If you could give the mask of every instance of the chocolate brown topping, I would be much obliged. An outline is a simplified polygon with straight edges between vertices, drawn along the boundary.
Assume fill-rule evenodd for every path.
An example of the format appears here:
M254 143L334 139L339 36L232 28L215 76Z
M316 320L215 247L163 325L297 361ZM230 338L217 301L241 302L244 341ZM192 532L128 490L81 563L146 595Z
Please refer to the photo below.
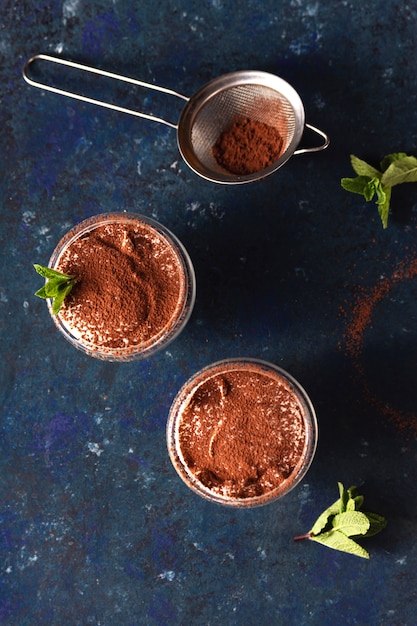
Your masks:
M303 409L299 400L285 380L278 375L269 375L258 367L258 371L234 370L216 374L200 385L185 405L180 419L179 434L180 447L184 459L199 481L212 490L232 497L245 498L261 495L275 489L291 475L303 456L306 438Z
M121 221L100 226L71 243L60 259L57 267L60 271L77 276L77 282L61 309L60 316L64 323L83 340L101 347L118 349L150 342L171 325L184 300L184 273L178 255L169 242L152 227L147 224Z

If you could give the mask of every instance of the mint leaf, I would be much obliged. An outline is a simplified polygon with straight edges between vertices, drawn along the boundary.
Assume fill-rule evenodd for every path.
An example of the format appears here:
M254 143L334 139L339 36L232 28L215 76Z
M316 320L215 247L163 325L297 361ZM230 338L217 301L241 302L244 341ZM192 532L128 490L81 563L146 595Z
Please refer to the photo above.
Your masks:
M346 552L365 558L369 558L368 552L360 545L351 539L353 537L369 537L376 534L385 528L387 522L382 516L372 513L359 511L363 504L364 500L363 496L357 494L357 489L353 486L346 490L340 481L338 485L340 497L318 517L312 528L308 533L294 537L295 540L309 539L328 546L328 547Z
M350 159L352 167L356 173L360 176L366 176L372 178L376 177L380 178L381 174L378 170L364 161L360 159L354 155L350 155Z
M311 537L311 540L315 541L333 549L349 553L359 557L369 559L370 557L369 553L361 546L349 537L348 537L342 532L338 530L327 532L317 536Z
M376 194L377 198L377 204L383 204L386 200L386 191L383 186L379 177L359 176L355 178L341 178L341 186L346 190L355 193L363 195L367 201L371 201Z
M347 490L349 497L354 499L358 497L363 497L357 495L357 488L356 486L352 486Z
M341 186L346 190L355 193L359 194L364 195L366 187L370 180L371 180L369 176L358 176L355 178L341 178Z
M367 201L371 201L376 194L377 197L377 204L381 204L385 203L386 199L386 194L379 178L375 177L369 181L365 187L364 192L364 196Z
M340 509L341 503L340 499L336 501L322 513L316 521L312 528L310 532L314 535L317 535L323 531L330 522L331 518L340 513Z
M386 186L385 191L385 201L382 203L378 203L378 212L384 229L387 228L388 224L389 211L391 195L391 188Z
M352 498L352 490L357 489L353 487L346 491L343 484L339 482L338 484L340 497L322 513L316 521L311 530L310 533L314 535L318 535L322 531L330 528L332 524L332 519L337 515L347 510L350 502L355 502Z
M407 182L417 182L417 159L412 156L406 156L391 163L387 169L384 172L381 179L383 185L392 187L399 184Z
M61 306L65 298L70 292L76 282L76 278L74 276L65 274L53 269L38 264L34 264L35 271L46 279L45 285L35 292L35 296L45 299L52 299L52 314L55 315L59 312Z
M44 285L43 287L36 291L34 295L40 298L46 299L49 296L46 294L46 290Z
M360 510L362 506L364 501L364 497L360 495L356 495L358 496L351 497L349 501L353 503L353 507L355 507L351 510Z
M368 530L364 536L369 537L379 533L386 527L387 523L386 519L378 514L366 512L365 514L370 522L370 526Z
M37 264L34 264L34 267L37 272L38 273L42 276L49 279L54 278L55 278L64 279L62 278L70 279L74 278L74 276L68 275L60 272L51 268Z
M392 163L407 156L407 154L403 152L399 152L401 153L393 153L385 156L382 160L380 164L382 172L384 172L389 166Z
M349 498L349 499L346 506L346 511L348 512L357 510L355 500L351 498Z
M53 298L57 296L60 292L60 288L61 286L66 284L66 282L64 283L62 279L56 278L52 278L45 283L45 287L44 287L46 295L46 297L51 298Z
M334 517L332 522L333 528L342 532L349 537L359 535L363 535L370 529L370 522L365 514L358 511L346 511L339 514Z
M52 312L55 316L59 311L61 306L65 298L70 292L73 286L74 285L70 283L66 285L63 285L58 294L54 297L52 307Z
M391 188L397 185L408 182L417 182L417 157L410 156L403 152L387 154L380 162L381 170L380 171L354 155L350 155L351 166L358 175L356 178L341 178L341 186L347 191L360 194L369 202L376 197L376 202L380 218L384 229L388 227L388 221L391 197Z
M349 497L349 492L346 490L341 482L338 482L339 493L340 497L339 501L340 503L340 513L346 511L347 501L348 503Z

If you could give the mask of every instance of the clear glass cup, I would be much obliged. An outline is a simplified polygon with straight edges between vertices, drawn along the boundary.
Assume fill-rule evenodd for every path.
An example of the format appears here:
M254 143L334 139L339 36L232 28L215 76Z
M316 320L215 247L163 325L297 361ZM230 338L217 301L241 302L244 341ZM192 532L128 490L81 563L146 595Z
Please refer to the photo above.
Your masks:
M275 501L286 494L300 483L312 463L317 444L318 428L315 410L305 390L292 376L278 366L258 359L237 358L219 361L204 368L191 377L179 391L171 406L167 424L167 443L169 455L176 471L189 488L207 500L232 507L243 508L259 506ZM221 461L215 459L215 445L221 446L223 458L228 468L236 462L235 468L243 467L252 476L243 489L234 485ZM276 467L290 462L288 475L265 465L265 458L273 465L276 461L270 450L278 440L283 451ZM232 428L230 419L231 411L235 414ZM252 415L252 422L246 422L247 415ZM237 410L241 415L236 423ZM243 373L242 385L238 382ZM260 423L265 424L257 431ZM266 431L262 433L260 429L265 427ZM248 444L241 444L246 439Z
M125 362L145 358L164 348L178 336L189 320L195 301L196 282L192 262L185 248L173 233L153 219L139 214L124 212L113 212L96 215L83 221L70 230L57 245L49 261L49 267L66 272L62 267L63 260L72 253L73 244L79 245L99 228L110 228L137 229L146 245L142 245L143 249L149 250L150 255L162 249L169 258L172 267L175 267L175 279L178 284L175 304L169 317L159 329L155 324L155 333L143 339L136 338L123 338L123 345L112 346L88 336L77 328L77 316L75 312L68 316L65 303L57 315L52 315L52 300L47 300L49 310L57 328L72 345L91 356L103 360ZM68 297L68 302L76 298L77 283ZM111 278L107 276L103 281L103 289ZM111 335L112 327L105 330ZM164 306L163 300L158 306ZM124 303L122 299L121 311Z

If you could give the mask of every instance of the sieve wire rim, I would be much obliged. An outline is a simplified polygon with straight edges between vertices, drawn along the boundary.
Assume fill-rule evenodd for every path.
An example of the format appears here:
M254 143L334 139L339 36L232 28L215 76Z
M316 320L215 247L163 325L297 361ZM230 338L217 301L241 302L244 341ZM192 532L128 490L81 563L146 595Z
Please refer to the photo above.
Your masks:
M297 91L286 81L280 77L266 72L254 70L248 70L229 73L214 79L205 85L191 97L181 114L177 129L177 139L178 147L183 158L187 164L194 172L210 181L226 184L238 184L255 181L264 178L277 170L291 157L299 143L303 134L305 125L305 114L303 104ZM287 102L294 114L294 132L286 148L276 161L266 168L252 174L242 175L231 174L225 170L215 170L202 163L195 151L192 136L192 132L197 119L201 111L213 100L232 87L255 86L269 89Z

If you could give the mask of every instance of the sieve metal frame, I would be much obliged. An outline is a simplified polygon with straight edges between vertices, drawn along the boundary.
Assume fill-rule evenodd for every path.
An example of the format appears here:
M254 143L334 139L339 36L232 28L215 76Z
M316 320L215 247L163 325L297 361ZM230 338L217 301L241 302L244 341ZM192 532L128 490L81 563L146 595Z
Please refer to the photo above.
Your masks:
M25 63L22 70L23 78L29 85L64 96L127 114L164 124L176 130L178 149L185 162L196 174L209 181L222 184L241 184L260 180L273 173L283 166L292 155L302 154L324 150L329 144L330 140L325 132L305 122L305 113L302 101L298 93L287 81L276 75L266 72L254 70L237 71L220 76L207 83L190 98L173 90L121 75L45 54L38 54L29 58ZM219 168L213 169L203 164L193 149L191 133L197 116L204 106L220 93L231 88L252 85L267 87L287 100L293 110L296 122L293 135L285 150L274 163L264 169L249 175L235 175ZM43 61L68 67L157 91L173 96L186 102L177 124L165 119L77 93L61 89L49 84L35 80L29 74L30 66L37 61ZM320 145L312 148L297 148L306 127L321 137L323 141Z
M205 85L191 97L181 113L177 131L177 141L180 152L184 160L195 173L210 181L226 184L240 184L260 180L273 173L285 164L294 153L301 140L305 127L305 110L301 99L297 91L285 80L275 75L266 72L254 70L244 70L226 74L214 79ZM295 120L295 130L288 146L275 162L266 168L252 174L244 175L237 175L217 169L212 171L200 162L193 148L192 130L200 112L212 99L217 97L223 92L235 87L249 85L266 87L286 99L293 109ZM303 151L310 151L310 149L303 149Z

